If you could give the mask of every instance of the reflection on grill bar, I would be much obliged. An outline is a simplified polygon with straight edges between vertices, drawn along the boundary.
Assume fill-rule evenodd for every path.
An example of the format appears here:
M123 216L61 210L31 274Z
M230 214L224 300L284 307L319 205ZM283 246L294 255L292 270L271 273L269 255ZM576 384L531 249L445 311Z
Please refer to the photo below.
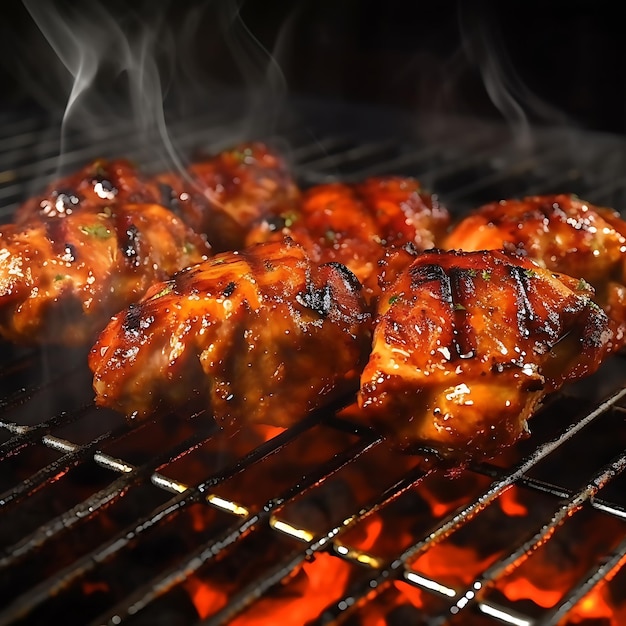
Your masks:
M547 403L532 424L534 435L490 463L476 464L449 478L428 451L413 457L396 454L375 434L338 417L333 407L314 414L288 430L264 429L225 435L204 412L164 416L136 424L94 407L83 355L24 353L8 347L2 356L0 414L0 521L3 552L0 556L0 624L35 623L62 617L65 623L153 624L174 614L213 625L263 615L264 606L287 606L301 591L299 573L327 558L344 568L346 584L335 583L335 568L306 623L369 624L419 622L458 625L476 615L488 623L527 626L560 624L591 595L626 572L626 503L624 499L626 374L619 356L579 389L568 389ZM570 190L607 205L626 197L625 148L617 138L596 136L589 142L562 129L545 129L536 135L531 148L513 146L507 128L459 121L430 130L436 135L421 136L411 120L400 129L395 119L369 133L348 110L336 112L336 128L325 129L319 109L306 105L275 134L284 143L302 184L388 173L417 175L458 212L478 203L515 194ZM24 194L40 187L56 172L58 140L38 123L23 122L14 132L0 128L0 185L1 219L6 219ZM509 578L525 575L532 560L554 545L570 546L575 567L549 603L528 595L506 595ZM241 128L224 110L200 115L170 127L178 149L222 147ZM128 126L94 130L95 143L73 135L64 161L71 167L97 156L116 156ZM605 523L607 539L594 543L579 560L570 524ZM146 153L151 137L128 154L153 169L165 165ZM461 552L473 555L461 574L444 570ZM626 615L624 594L607 610ZM607 433L605 447L595 446L597 433ZM33 160L35 137L44 137ZM209 600L193 599L199 588ZM571 146L588 146L574 154Z
M613 406L626 395L626 389L621 389L592 412L578 421L557 439L548 442L538 448L511 471L501 476L465 508L456 512L428 532L423 540L413 545L385 568L381 568L375 579L368 580L358 592L351 594L350 598L344 598L337 604L338 612L345 612L348 607L357 605L355 600L371 597L372 589L381 590L392 581L402 576L410 582L432 589L433 581L423 580L413 572L406 571L407 563L412 560L420 553L431 548L433 544L444 539L459 526L490 504L505 490L523 478L526 472L592 421ZM493 565L483 573L480 579L474 581L469 589L464 592L455 592L457 612L476 599L476 591L495 579L545 541L564 520L582 506L584 502L593 497L601 487L623 470L626 457L626 451L596 474L588 484L561 506L551 519L544 522L540 531L527 542L521 545L504 559ZM447 596L446 587L441 587L439 592Z
M291 529L290 534L300 539L310 537L296 556L290 556L235 595L227 607L209 622L221 623L244 609L310 556L333 545L336 556L379 568L364 584L324 612L326 618L347 614L363 600L398 579L446 596L454 595L456 610L467 608L477 597L476 591L493 581L547 540L566 518L572 515L586 502L593 499L602 487L624 469L626 452L596 472L583 488L570 496L543 525L536 535L487 569L464 591L454 590L411 569L408 564L420 553L430 549L492 503L510 486L520 482L532 488L533 481L524 479L529 470L600 416L617 405L626 395L626 389L621 389L575 423L558 437L543 444L509 471L503 473L483 492L466 506L441 520L424 534L424 538L411 546L386 566L374 555L367 559L339 541L344 531L415 486L427 474L422 467L415 468L343 523L320 537L304 528ZM166 458L158 456L140 468L95 451L104 440L122 437L124 428L97 438L87 446L76 446L52 436L29 432L21 434L66 454L57 462L49 465L28 481L31 490L40 487L52 474L65 471L71 465L92 459L108 469L124 474L104 489L9 548L0 564L2 568L16 567L27 554L58 533L66 532L75 523L97 513L110 500L122 497L132 484L153 477L153 484L162 485L162 479L154 480L156 468L193 449L207 439L207 433L201 429L192 437L171 448ZM195 487L188 488L133 527L126 529L49 580L26 592L0 614L2 622L9 623L23 612L63 591L66 586L118 552L154 525L163 523L192 502L216 502L211 497L211 487L240 472L247 471L257 461L275 453L289 441L298 437L306 437L306 432L316 421L311 418L295 429L288 430L254 450L225 472ZM277 495L259 510L248 513L224 532L185 557L184 561L151 580L108 613L107 620L133 614L182 581L241 537L263 524L280 530L278 509L298 495L323 483L342 467L355 461L381 442L361 435L359 441L313 473L307 475L285 493ZM559 617L564 607L579 599L608 572L623 565L626 541L622 541L604 564L593 571L575 588L569 591L562 604L552 612ZM18 484L13 494L4 494L3 505L15 503L24 492L23 484ZM505 609L480 600L479 609L487 613L505 615ZM602 505L603 510L624 509ZM234 505L229 512L241 516ZM559 487L555 485L550 490L559 493Z

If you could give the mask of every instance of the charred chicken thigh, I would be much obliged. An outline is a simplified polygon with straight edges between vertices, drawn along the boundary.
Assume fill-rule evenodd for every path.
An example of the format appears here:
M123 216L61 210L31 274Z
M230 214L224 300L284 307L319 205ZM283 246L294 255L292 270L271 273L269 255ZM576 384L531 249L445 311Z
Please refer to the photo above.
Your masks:
M594 372L607 352L611 338L607 316L592 300L588 283L543 269L529 260L504 251L460 252L429 251L416 255L410 265L386 290L380 300L370 359L362 374L356 418L379 429L404 448L416 445L432 446L451 456L488 456L515 441L527 431L527 421L546 394L557 389L566 382Z
M241 424L243 420L282 426L291 425L309 411L341 395L355 391L371 342L370 324L357 279L344 266L334 263L319 265L310 261L302 248L289 240L255 245L239 252L223 253L174 275L170 280L154 285L138 303L116 315L102 332L90 354L97 403L133 415L146 415L161 406L176 407L195 397L211 410L219 424L229 427Z
M443 246L451 249L474 250L507 248L528 256L546 268L588 281L595 288L597 302L607 311L614 330L613 350L624 348L626 341L626 223L617 212L611 209L595 206L572 195L532 196L487 204L461 220L449 234Z
M287 235L303 245L315 261L322 262L334 261L344 264L354 273L364 286L364 293L368 301L373 301L379 295L378 278L379 264L387 249L410 244L420 251L434 247L444 235L449 222L449 214L433 195L426 193L414 178L389 177L371 178L359 183L332 183L313 187L304 192L299 211L284 214L273 221L265 220L252 230L247 239L248 243L274 239Z

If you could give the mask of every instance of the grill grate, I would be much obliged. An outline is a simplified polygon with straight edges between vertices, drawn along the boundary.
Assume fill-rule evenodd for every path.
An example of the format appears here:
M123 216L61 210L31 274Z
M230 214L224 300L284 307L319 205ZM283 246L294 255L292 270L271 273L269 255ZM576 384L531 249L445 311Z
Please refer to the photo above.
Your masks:
M280 433L264 428L227 437L202 413L161 417L134 425L93 405L84 353L29 351L3 345L0 375L0 535L2 539L0 624L39 623L58 616L66 623L225 623L284 604L301 593L301 573L311 564L330 562L336 565L309 623L376 623L371 615L384 615L384 623L561 625L592 591L619 589L626 570L626 510L622 472L626 464L626 378L620 358L612 358L594 377L552 398L533 421L533 436L491 462L468 467L450 479L429 455L399 457L370 431L358 427L327 409ZM458 213L480 202L523 193L575 191L594 202L619 206L626 194L624 142L611 136L573 134L569 129L541 129L530 146L514 142L508 128L460 119L422 124L375 112L300 103L296 113L268 137L285 145L302 184L391 173L416 175ZM8 120L0 133L0 189L4 220L22 198L57 174L58 141L44 123ZM557 546L569 557L570 576L551 603L509 600L500 589L507 580L523 572L542 551ZM181 153L218 147L242 134L240 119L226 108L172 124L171 133ZM94 130L100 138L72 136L64 165L75 168L91 157L129 154L150 169L162 167L162 157L146 150L154 136L143 136L130 152L118 149L128 127ZM476 557L464 576L433 568L430 555L450 549ZM582 555L575 529L599 527L602 536ZM507 516L503 531L504 500L513 493L519 510ZM616 611L626 612L626 597L615 595ZM480 537L489 539L487 547L478 547Z

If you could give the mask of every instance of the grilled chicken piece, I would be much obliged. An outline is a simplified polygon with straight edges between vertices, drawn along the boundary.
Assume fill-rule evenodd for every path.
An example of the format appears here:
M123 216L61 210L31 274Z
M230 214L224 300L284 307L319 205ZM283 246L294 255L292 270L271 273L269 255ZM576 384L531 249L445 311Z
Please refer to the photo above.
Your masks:
M516 200L508 200L485 205L459 222L444 242L443 247L451 249L475 250L507 248L528 256L546 268L589 281L595 290L597 302L604 308L612 322L614 333L613 350L622 349L626 343L626 223L615 210L595 206L571 195L534 196Z
M0 335L18 343L81 345L93 340L114 313L142 295L152 283L208 256L210 249L205 240L190 229L170 211L156 204L126 204L101 207L86 203L80 209L33 217L19 224L9 224L0 227Z
M13 221L17 224L23 224L33 218L45 218L64 217L78 211L110 207L114 204L130 203L135 204L162 204L161 191L158 184L142 177L133 165L124 159L109 161L101 159L89 164L77 172L53 183L41 194L26 201L17 209Z
M444 234L449 222L449 214L435 197L423 191L418 181L410 178L387 177L369 179L357 184L332 183L314 187L303 193L300 211L285 213L273 222L266 220L250 233L247 242L256 242L288 235L305 247L313 260L320 262L334 261L346 265L364 285L364 294L368 301L374 301L379 294L378 279L378 265L388 249L410 244L420 251L434 247Z
M0 227L0 335L21 343L48 343L77 345L90 340L103 328L111 315L143 295L148 286L191 264L204 260L212 252L204 233L210 233L220 247L242 245L244 232L257 220L289 207L298 197L298 191L288 175L283 162L263 144L243 144L237 148L191 165L186 173L161 175L151 179L142 177L129 162L97 160L76 173L50 185L44 193L25 202L16 213L14 224Z
M385 433L401 447L431 446L452 457L486 457L513 443L527 431L527 421L547 393L557 390L566 382L594 372L607 352L611 338L607 316L591 299L589 284L542 268L531 261L505 251L461 252L430 251L419 254L381 297L371 356L361 378L357 418Z
M264 219L271 221L280 215L293 213L299 200L300 193L287 169L285 161L262 143L240 144L235 148L190 165L184 174L165 173L154 178L160 186L168 206L179 212L185 221L197 232L206 233L211 246L217 252L244 248L246 233Z
M21 224L34 217L63 217L79 210L109 207L113 204L138 203L162 204L174 212L197 233L205 234L216 252L242 248L247 231L264 218L271 221L279 215L293 213L299 200L299 191L288 171L284 160L261 142L243 144L193 163L184 172L165 172L152 178L143 177L127 160L97 160L75 173L51 184L44 193L25 202L16 212L14 222Z
M311 262L302 248L289 240L256 245L240 252L223 253L174 275L170 280L153 286L139 302L114 317L99 337L90 354L97 404L118 410L130 416L148 415L160 406L175 407L194 397L209 407L219 423L227 428L241 424L243 420L287 427L309 411L345 393L354 392L371 343L370 324L357 280L345 267L335 263L320 265Z

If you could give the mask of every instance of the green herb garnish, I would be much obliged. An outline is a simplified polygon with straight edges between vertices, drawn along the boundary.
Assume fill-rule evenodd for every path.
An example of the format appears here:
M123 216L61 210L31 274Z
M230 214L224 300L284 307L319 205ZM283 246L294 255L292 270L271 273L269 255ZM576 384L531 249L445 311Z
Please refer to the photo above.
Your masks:
M95 237L99 239L108 239L112 235L111 231L103 224L98 223L90 225L78 227L80 231L87 235Z
M284 226L288 228L292 226L298 219L298 215L294 212L289 212L281 214L281 217L284 221Z
M151 298L152 300L161 298L162 297L172 292L172 285L168 284L160 291Z

